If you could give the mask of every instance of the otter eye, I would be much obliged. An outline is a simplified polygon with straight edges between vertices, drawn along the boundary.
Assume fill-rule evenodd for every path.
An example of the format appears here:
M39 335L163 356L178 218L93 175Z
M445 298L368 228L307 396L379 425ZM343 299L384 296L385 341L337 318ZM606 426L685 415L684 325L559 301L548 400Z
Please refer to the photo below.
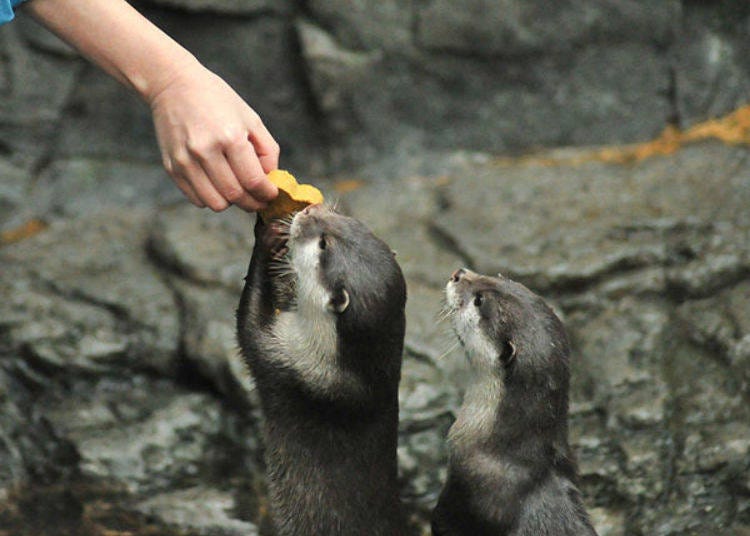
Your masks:
M480 307L481 306L483 302L483 298L481 294L479 293L477 293L474 298L473 303L476 307Z
M325 250L327 246L325 235L321 235L319 242L319 247L321 250Z

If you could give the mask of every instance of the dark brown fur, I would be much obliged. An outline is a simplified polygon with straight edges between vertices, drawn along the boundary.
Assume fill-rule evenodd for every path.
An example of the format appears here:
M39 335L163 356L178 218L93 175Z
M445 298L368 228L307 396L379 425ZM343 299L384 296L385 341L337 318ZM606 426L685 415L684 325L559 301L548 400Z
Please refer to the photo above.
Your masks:
M458 269L453 275L446 290L455 328L473 366L480 368L487 385L495 389L471 393L471 405L466 401L452 432L449 476L431 520L435 536L595 536L576 485L577 471L568 442L569 345L562 323L542 299L523 286L508 279L489 277ZM486 425L473 428L472 418L486 418Z
M318 282L331 297L330 310L336 330L335 354L326 357L331 372L329 385L322 385L317 379L318 370L295 366L300 356L286 355L273 334L281 314L295 311L295 296L282 275L273 274L274 256L283 245L278 230L259 221L255 227L256 242L238 312L238 336L243 355L255 379L264 412L267 473L274 522L280 535L371 535L396 536L406 533L398 493L396 453L398 417L398 391L405 324L404 309L406 296L405 281L389 247L357 221L318 207L306 211L298 240L322 240Z

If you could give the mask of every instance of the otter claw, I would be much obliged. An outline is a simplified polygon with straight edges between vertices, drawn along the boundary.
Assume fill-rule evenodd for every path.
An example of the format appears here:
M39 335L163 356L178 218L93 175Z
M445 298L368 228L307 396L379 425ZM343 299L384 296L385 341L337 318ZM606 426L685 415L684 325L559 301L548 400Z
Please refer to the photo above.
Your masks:
M287 226L280 222L272 222L266 225L266 229L261 238L263 246L275 256L278 251L286 248L287 234Z
M283 258L287 253L289 249L284 245L279 246L281 247L276 248L272 248L271 253L272 251L272 256L275 260L279 260Z

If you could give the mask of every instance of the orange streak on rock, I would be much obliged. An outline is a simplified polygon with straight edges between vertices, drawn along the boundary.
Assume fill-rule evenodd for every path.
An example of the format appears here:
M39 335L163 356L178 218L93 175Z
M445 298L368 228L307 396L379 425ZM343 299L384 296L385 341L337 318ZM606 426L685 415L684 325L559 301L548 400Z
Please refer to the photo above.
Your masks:
M6 245L22 241L31 237L45 230L49 225L42 220L34 218L15 228L0 232L0 245Z
M592 162L600 162L618 164L633 164L654 156L664 156L672 154L688 144L706 140L713 139L732 145L750 145L750 105L746 105L723 117L706 121L695 125L685 130L681 130L674 126L667 126L659 136L653 140L643 143L605 147L588 151L576 151L571 155L548 154L523 156L519 158L500 158L496 162L501 165L513 165L522 164L547 166L576 165Z
M351 192L359 189L365 185L365 181L357 179L338 180L333 186L334 191L343 194Z

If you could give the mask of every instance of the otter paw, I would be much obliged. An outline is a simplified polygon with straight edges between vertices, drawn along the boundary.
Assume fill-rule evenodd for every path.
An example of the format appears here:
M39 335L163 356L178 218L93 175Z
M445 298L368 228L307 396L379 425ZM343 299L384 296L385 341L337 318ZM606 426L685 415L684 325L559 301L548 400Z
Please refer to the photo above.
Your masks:
M274 259L279 259L285 256L287 251L287 242L289 229L289 225L281 221L275 220L265 225L262 233L259 238L263 247L270 255Z

